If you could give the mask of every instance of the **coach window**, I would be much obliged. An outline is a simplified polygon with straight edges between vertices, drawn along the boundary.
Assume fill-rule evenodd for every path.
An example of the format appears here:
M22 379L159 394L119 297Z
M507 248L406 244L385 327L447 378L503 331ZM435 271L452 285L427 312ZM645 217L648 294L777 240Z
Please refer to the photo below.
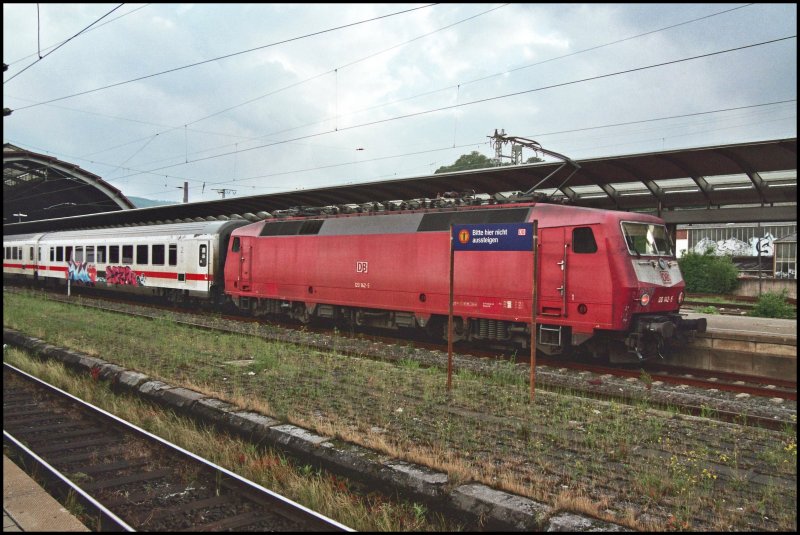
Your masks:
M201 244L199 250L199 266L202 267L206 267L207 263L207 245L205 244Z
M137 254L136 263L141 265L145 265L149 263L148 252L149 245L137 245Z
M30 247L30 260L33 262L37 261L36 260L36 258L34 256L34 248L32 247Z
M591 227L580 227L574 229L573 232L572 248L575 253L593 253L597 252L597 245Z
M177 264L177 245L175 244L170 244L169 247L169 265L172 266L176 266Z
M152 265L165 265L165 246L161 244L154 244L152 247Z
M95 261L95 250L94 246L87 246L86 249L86 261L89 263L94 263Z
M98 263L106 263L106 246L97 246L97 250L96 261Z
M120 262L119 245L115 245L113 246L109 246L109 264L119 264Z
M73 260L73 247L71 246L66 246L65 249L64 257L64 261L69 262Z
M83 262L84 260L84 250L83 246L76 246L75 249L75 259L74 257L75 262Z
M133 245L122 245L122 264L133 264Z

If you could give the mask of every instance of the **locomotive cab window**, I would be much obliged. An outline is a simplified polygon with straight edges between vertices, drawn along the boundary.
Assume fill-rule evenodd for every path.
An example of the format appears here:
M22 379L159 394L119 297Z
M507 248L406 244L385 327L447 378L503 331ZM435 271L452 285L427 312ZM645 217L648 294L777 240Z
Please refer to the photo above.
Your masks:
M646 255L657 256L655 255L668 256L673 256L673 251L672 246L666 229L664 225L660 225L634 222L622 222L622 229L630 254L637 256Z
M199 248L199 266L202 267L206 267L207 263L207 245L205 244L201 244Z
M573 229L572 244L573 252L581 254L588 253L593 253L597 252L597 246L592 229L589 227L581 227Z

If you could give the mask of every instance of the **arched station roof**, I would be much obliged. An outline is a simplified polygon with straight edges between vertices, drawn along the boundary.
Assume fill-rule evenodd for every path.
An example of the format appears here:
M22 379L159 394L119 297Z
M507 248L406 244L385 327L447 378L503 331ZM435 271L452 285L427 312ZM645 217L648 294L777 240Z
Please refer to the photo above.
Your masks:
M316 207L436 197L451 191L471 191L492 195L507 192L535 190L583 206L653 213L671 224L793 221L797 220L797 167L796 138L598 158L577 161L579 168L571 177L566 167L559 169L563 162L509 166L385 181L165 206L4 225L4 234L10 234L79 228L145 224L219 218L259 220L274 212L297 207Z
M130 209L135 206L120 191L97 176L73 164L48 156L25 150L10 144L3 144L3 173L4 177L3 198L4 224L19 221L27 221L57 218Z

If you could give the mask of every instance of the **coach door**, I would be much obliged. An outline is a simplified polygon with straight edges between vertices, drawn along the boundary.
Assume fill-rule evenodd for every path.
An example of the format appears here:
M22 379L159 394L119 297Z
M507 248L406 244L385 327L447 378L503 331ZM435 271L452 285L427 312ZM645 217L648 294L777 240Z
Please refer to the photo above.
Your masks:
M566 317L566 299L567 247L564 228L546 228L540 230L539 247L538 253L539 259L538 311L540 315L547 317Z

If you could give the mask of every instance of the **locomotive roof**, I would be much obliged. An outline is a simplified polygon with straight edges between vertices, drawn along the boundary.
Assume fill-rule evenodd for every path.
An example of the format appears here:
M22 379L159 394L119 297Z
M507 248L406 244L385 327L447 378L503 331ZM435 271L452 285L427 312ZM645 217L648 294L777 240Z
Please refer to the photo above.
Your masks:
M270 219L248 225L235 231L235 235L267 236L290 235L318 235L322 236L368 234L385 234L442 231L448 230L451 224L480 224L525 222L535 219L539 222L539 227L549 227L597 224L623 220L637 220L663 224L662 219L646 214L614 211L576 206L545 203L521 203L516 204L490 205L382 212L311 216Z
M183 235L201 236L206 235L215 235L246 224L249 222L241 219L234 221L208 221L167 224L95 229L55 232L41 234L43 240L52 239L64 239L109 238L170 236ZM30 239L34 238L37 234L24 234L26 235L4 236L4 241Z

